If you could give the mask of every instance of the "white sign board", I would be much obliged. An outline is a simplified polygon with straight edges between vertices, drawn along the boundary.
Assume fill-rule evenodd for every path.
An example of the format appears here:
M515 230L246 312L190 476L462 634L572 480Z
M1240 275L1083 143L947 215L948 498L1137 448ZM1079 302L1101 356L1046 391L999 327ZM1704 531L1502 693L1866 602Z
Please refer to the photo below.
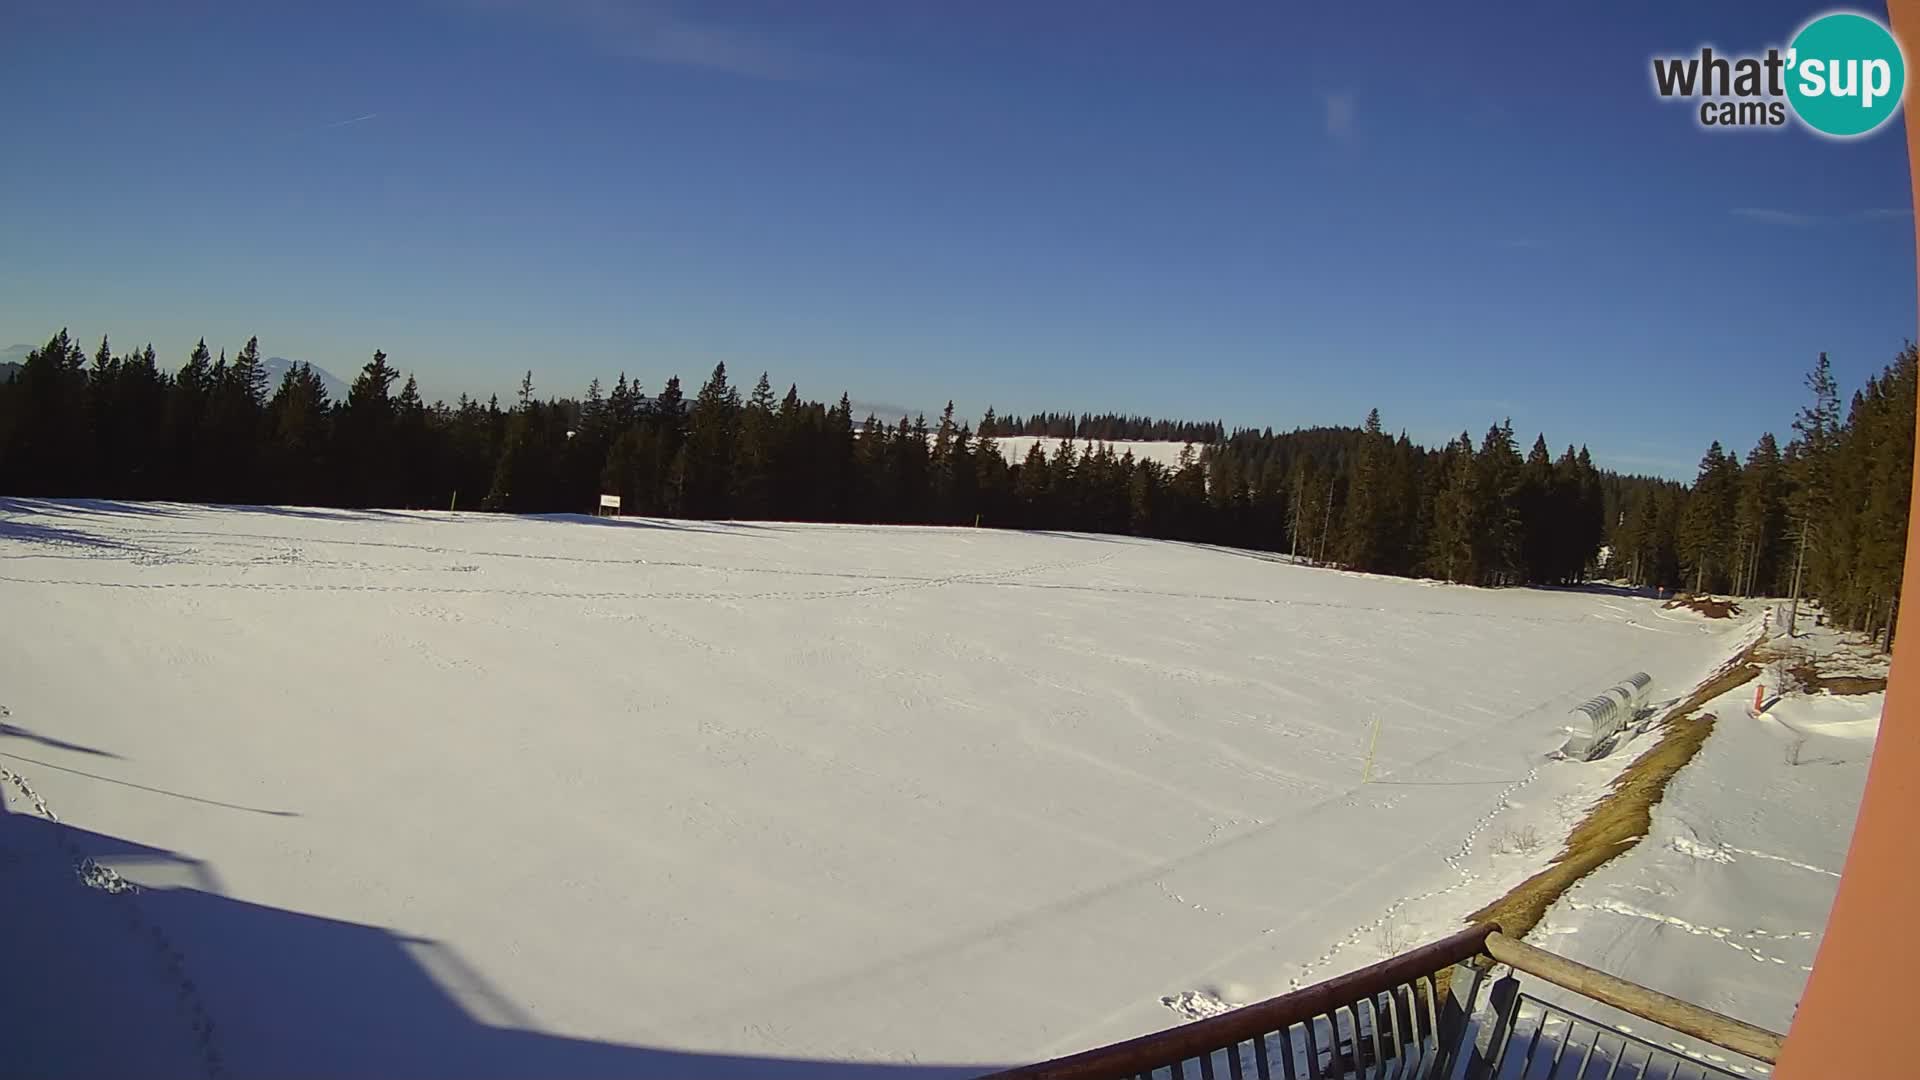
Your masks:
M603 494L599 498L599 506L604 509L609 508L615 510L619 510L621 506L621 498L619 495Z

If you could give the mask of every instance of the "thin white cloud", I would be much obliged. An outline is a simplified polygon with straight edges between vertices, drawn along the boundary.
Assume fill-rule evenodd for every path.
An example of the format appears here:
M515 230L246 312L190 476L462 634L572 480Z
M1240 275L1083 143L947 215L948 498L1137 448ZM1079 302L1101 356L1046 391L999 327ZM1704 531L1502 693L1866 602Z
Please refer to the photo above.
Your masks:
M657 64L703 69L758 79L781 80L805 77L822 65L819 57L751 31L682 16L658 0L455 0L455 6L519 17L578 35L589 48L608 54Z
M1356 115L1356 101L1353 93L1329 93L1324 96L1325 116L1325 126L1327 134L1333 138L1343 140L1351 137L1354 131Z
M373 119L378 117L379 113L370 113L352 118L334 122L323 125L323 129L331 129L350 125Z
M1914 215L1914 211L1910 208L1873 208L1862 212L1859 216L1862 220L1911 219Z
M1823 222L1825 219L1817 215L1812 215L1770 208L1741 207L1730 210L1733 215L1758 223L1775 226L1802 228Z

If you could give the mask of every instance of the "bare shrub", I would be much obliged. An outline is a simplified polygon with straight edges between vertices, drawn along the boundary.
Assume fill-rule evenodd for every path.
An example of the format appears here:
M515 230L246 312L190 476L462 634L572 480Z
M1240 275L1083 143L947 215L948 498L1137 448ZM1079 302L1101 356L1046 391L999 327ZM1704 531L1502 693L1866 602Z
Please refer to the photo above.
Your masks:
M1495 834L1490 842L1490 849L1495 855L1518 854L1530 854L1540 847L1541 841L1536 829L1531 825L1517 827L1505 827Z
M1406 936L1392 916L1388 916L1380 925L1376 932L1376 941L1383 954L1390 957L1399 955L1407 946Z

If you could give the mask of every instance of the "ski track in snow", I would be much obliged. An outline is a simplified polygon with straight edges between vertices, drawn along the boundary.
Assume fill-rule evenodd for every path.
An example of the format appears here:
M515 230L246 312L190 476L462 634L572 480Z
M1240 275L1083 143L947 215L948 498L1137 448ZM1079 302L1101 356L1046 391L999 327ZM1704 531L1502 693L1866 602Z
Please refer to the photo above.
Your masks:
M1757 962L1790 966L1791 961L1742 943L1741 938L1752 940L1812 940L1817 934L1813 931L1776 932L1758 929L1739 931L1729 927L1700 925L1678 917L1641 908L1616 899L1605 899L1598 902L1587 902L1568 895L1559 901L1572 911L1597 911L1649 921L1679 929L1691 935L1710 938L1747 955ZM1812 972L1810 965L1794 965L1806 972Z
M1675 836L1671 842L1672 848L1682 854L1702 860L1728 864L1737 862L1737 855L1780 863L1802 870L1838 879L1841 875L1837 872L1782 856L1755 850L1728 845L1707 845L1683 836Z
M180 1007L187 1019L208 1080L220 1080L227 1075L211 1018L194 981L188 973L186 958L173 944L162 928L146 919L137 899L141 889L110 868L82 853L62 828L54 833L60 847L71 861L78 884L114 896L122 908L129 934L145 942L169 981L173 984ZM60 818L22 775L0 765L0 781L12 786L37 814L58 827ZM11 714L4 707L0 707L0 718Z

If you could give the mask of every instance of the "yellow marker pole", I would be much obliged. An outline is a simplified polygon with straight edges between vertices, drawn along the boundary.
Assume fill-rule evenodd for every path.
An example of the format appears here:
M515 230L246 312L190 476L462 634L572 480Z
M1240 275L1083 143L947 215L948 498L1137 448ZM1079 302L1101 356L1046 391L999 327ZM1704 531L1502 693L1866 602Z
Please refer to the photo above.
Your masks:
M1371 771L1381 725L1381 717L1376 712L1368 749L1363 769L1362 784L1370 783Z

